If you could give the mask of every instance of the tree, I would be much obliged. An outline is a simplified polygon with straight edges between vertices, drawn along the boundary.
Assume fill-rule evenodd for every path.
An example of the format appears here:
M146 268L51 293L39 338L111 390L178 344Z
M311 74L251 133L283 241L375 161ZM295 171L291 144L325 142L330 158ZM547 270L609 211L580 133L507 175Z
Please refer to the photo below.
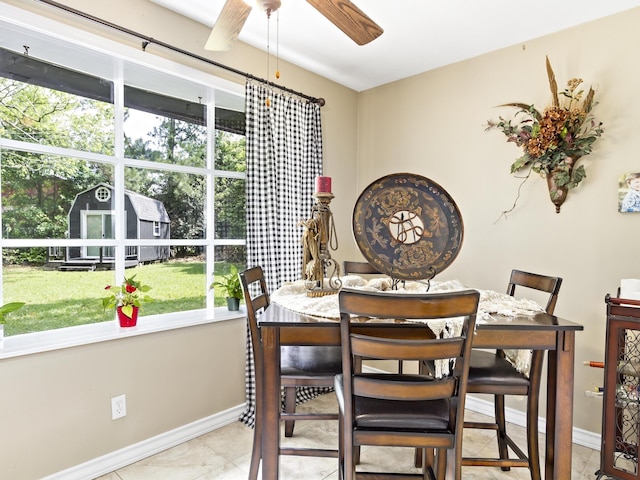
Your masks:
M3 235L10 238L64 238L66 230L66 215L77 192L100 182L111 182L112 168L104 165L79 159L7 149L3 150L1 167L3 204ZM95 151L108 154L113 152L113 106L61 92L0 77L0 136L11 139L46 144L54 146Z
M64 238L67 230L67 215L77 194L100 183L113 184L113 165L77 158L6 149L2 153L0 171L2 177L3 215L3 235L7 238ZM110 155L114 152L114 108L112 104L0 77L0 137ZM196 239L205 237L206 178L200 175L163 169L148 169L128 167L125 174L125 188L163 202L171 220L171 238ZM206 150L207 130L205 126L168 117L157 116L158 123L152 126L147 139L125 137L125 157L165 164L201 167L206 166ZM245 237L245 189L243 180L218 176L215 185L216 238L241 239ZM245 171L245 142L243 136L216 130L215 169L225 171ZM175 248L174 253L179 256L198 254L200 250L182 246ZM35 256L44 261L44 249L26 249L32 261Z

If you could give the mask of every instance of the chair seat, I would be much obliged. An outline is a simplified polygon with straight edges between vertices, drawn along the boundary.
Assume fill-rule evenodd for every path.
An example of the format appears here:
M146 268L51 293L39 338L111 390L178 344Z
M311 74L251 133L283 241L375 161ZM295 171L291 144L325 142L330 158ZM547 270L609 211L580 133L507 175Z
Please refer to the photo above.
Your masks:
M420 431L440 432L444 434L454 434L449 428L449 401L443 399L428 401L402 401L373 399L365 397L354 396L355 418L355 429L361 429L388 430L413 432ZM334 387L337 395L339 404L343 404L344 395L343 374L336 376Z
M281 348L281 376L314 377L333 376L341 371L342 367L340 346L290 346Z
M491 385L499 387L521 387L525 390L524 395L530 383L528 377L516 369L510 361L495 354L495 352L490 352L479 350L472 350L470 358L469 374L467 388L467 393L485 393L484 390L480 392L476 390L476 386L485 385Z

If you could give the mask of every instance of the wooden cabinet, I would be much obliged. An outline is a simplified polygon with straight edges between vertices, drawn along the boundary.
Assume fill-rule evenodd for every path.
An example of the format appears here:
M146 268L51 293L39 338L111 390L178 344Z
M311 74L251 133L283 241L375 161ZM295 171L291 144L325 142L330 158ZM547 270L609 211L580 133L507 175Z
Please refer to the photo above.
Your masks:
M601 464L597 479L606 478L623 480L640 479L640 473L638 469L638 454L640 435L640 301L615 298L606 295L607 319L605 363Z

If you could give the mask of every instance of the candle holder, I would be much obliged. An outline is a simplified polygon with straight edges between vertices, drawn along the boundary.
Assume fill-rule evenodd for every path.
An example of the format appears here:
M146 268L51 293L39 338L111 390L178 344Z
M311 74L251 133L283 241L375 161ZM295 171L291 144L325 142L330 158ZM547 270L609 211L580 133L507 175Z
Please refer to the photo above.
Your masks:
M340 278L340 268L336 261L331 258L330 249L335 250L339 247L333 217L329 205L334 196L331 192L316 192L312 195L316 198L316 203L312 208L311 217L301 223L305 229L302 237L303 249L302 274L308 297L317 297L337 293L342 284Z

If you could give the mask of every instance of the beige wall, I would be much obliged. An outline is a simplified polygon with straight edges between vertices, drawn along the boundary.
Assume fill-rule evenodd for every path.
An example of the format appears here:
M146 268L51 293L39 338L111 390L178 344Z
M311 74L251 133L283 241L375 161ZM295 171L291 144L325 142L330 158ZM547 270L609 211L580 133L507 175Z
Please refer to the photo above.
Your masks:
M244 344L245 325L243 320L229 321L121 339L4 360L0 361L0 378L3 386L0 398L0 479L37 479L91 460L237 406L244 402ZM112 421L110 398L126 393L127 417Z
M403 171L425 175L443 186L457 202L463 216L465 228L463 248L457 260L442 274L441 279L458 278L471 286L504 291L512 267L562 277L564 281L555 314L584 324L585 331L577 334L575 394L575 427L600 433L602 400L585 396L583 391L603 384L603 370L582 367L583 360L603 360L606 321L604 296L615 292L621 278L640 277L640 263L636 256L640 227L639 215L617 213L617 178L623 172L640 171L639 141L634 118L640 107L638 88L640 68L636 55L622 47L640 43L640 8L611 17L363 92L359 100L357 192L382 175ZM503 220L499 214L513 205L520 181L509 174L510 165L522 153L498 131L484 132L486 121L511 112L494 106L510 102L534 103L541 108L549 104L550 96L545 67L545 55L549 56L561 89L570 78L580 77L597 90L596 118L604 123L605 135L596 143L593 153L582 160L588 177L576 190L572 190L558 215L549 200L545 180L532 176L522 189L516 209ZM522 401L511 404L522 410ZM349 200L355 199L350 189Z
M633 113L640 101L635 89L640 68L625 46L638 44L640 8L596 22L373 89L360 94L281 61L281 84L328 101L322 110L325 174L332 176L336 199L332 202L340 246L334 257L340 260L360 257L351 233L352 208L361 190L379 176L402 171L422 174L441 184L456 200L464 218L465 236L461 254L441 278L458 278L480 288L504 290L510 269L518 268L562 276L564 281L556 314L585 324L585 331L577 335L575 426L599 434L601 399L586 398L582 391L602 384L602 371L580 366L583 360L602 360L605 330L604 294L615 291L620 278L640 276L634 253L640 228L638 216L616 213L616 180L620 173L639 170ZM225 322L1 361L0 430L0 478L35 479L72 466L243 402L244 330L243 322ZM584 158L588 179L571 193L560 214L555 214L542 179L532 177L523 187L517 208L505 219L497 220L513 203L520 182L509 174L509 166L520 152L497 132L484 132L485 121L502 113L493 106L512 101L533 102L542 107L550 101L543 58L549 55L560 84L577 75L598 89L596 117L604 122L605 134L589 157ZM240 43L226 54L203 51L208 28L175 15L145 0L114 0L95 2L67 0L60 2L260 77L266 77L264 53ZM135 45L139 42L30 0L3 1ZM189 60L156 46L147 49L150 54L159 54L240 83L245 80L193 59ZM130 415L121 423L109 420L109 398L126 390ZM123 367L124 359L136 360L132 368ZM176 401L182 402L182 409L173 408Z
M141 336L0 361L0 479L33 480L74 466L244 403L244 365L245 327L243 319ZM145 0L105 0L88 2L83 0L62 0L61 3L261 78L266 77L264 53L240 43L229 52L213 54L202 49L210 32L206 27L178 16ZM357 93L280 60L281 84L312 96L325 98L327 104L323 109L325 173L333 176L336 192L353 189L356 167ZM80 21L51 7L29 0L2 0L0 6L4 3L30 10L140 48L140 41L85 21ZM146 48L149 54L157 54L244 85L244 78L153 45ZM111 421L110 398L121 393L127 394L127 417L116 421ZM340 223L348 225L349 211L336 214Z

